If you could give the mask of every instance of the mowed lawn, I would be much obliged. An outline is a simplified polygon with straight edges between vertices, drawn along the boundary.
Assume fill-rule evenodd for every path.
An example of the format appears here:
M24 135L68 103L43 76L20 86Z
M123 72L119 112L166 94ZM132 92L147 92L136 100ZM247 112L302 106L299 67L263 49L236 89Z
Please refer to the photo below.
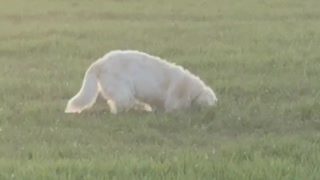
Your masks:
M320 176L320 0L244 0L240 1L222 0L174 0L170 1L150 0L54 0L3 0L0 5L0 179L39 180L63 179L74 180L89 179L176 180L317 180ZM91 109L80 114L63 114L66 103L80 88L86 67L112 49L137 49L182 65L199 76L214 89L219 100L218 107L200 112L193 111L168 114L131 111L115 116L110 114L106 102L100 99Z

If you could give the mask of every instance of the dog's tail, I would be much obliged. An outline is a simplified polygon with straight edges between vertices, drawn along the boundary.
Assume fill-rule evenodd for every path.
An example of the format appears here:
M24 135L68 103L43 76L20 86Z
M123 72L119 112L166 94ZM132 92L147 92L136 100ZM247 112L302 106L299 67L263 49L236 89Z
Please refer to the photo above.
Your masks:
M74 97L69 100L67 105L65 109L65 113L79 113L85 109L90 108L95 102L98 95L98 80L97 76L98 72L96 63L93 63L87 70L82 83L82 86L80 90Z

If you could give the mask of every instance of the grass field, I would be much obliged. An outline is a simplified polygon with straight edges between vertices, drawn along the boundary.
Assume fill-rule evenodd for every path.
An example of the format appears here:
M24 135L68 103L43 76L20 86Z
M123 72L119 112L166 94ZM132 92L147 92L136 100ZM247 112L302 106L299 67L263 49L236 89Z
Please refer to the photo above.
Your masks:
M80 0L4 0L0 8L0 179L38 180L65 179L72 180L91 179L166 180L170 179L187 180L319 180L320 174L320 24L320 0L265 0L261 1L247 0L237 1L225 0L176 0L168 1L146 0L94 0L90 1ZM86 68L96 59L112 49L134 49L144 51L182 65L198 75L213 88L219 99L218 107L207 111L167 114L157 113L131 112L113 116L106 108L106 103L101 100L91 109L79 115L63 114L68 99L78 91Z

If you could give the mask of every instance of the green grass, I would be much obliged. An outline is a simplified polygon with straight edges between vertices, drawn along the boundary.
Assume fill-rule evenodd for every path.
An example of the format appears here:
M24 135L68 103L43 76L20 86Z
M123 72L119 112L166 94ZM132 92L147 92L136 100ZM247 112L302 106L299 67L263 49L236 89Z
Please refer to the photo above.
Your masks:
M61 179L75 180L86 179L119 179L142 180L146 179L213 180L315 180L320 178L320 50L319 0L272 0L268 1L176 0L171 1L141 0L133 1L71 0L67 1L31 0L9 0L1 3L0 12L0 179L40 180ZM125 113L114 116L106 109L106 103L101 100L91 109L81 114L70 115L63 112L68 99L78 91L86 68L105 53L114 49L135 49L159 56L182 65L198 75L213 88L219 99L218 107L207 111L169 114L136 112Z

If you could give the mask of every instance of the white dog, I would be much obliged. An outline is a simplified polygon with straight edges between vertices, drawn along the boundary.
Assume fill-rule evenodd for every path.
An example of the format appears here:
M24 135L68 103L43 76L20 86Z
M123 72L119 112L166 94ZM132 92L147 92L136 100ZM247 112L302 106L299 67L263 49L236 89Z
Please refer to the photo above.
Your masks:
M214 106L217 101L216 95L211 88L205 85L203 81L180 66L168 62L158 57L152 56L146 53L130 50L116 50L108 53L103 57L94 62L87 70L80 91L69 101L65 110L66 113L79 113L85 109L89 108L94 104L99 92L108 102L111 113L116 114L122 111L126 111L132 108L142 108L147 111L151 111L154 109L161 109L168 113L176 110L189 108L193 106L204 107Z

